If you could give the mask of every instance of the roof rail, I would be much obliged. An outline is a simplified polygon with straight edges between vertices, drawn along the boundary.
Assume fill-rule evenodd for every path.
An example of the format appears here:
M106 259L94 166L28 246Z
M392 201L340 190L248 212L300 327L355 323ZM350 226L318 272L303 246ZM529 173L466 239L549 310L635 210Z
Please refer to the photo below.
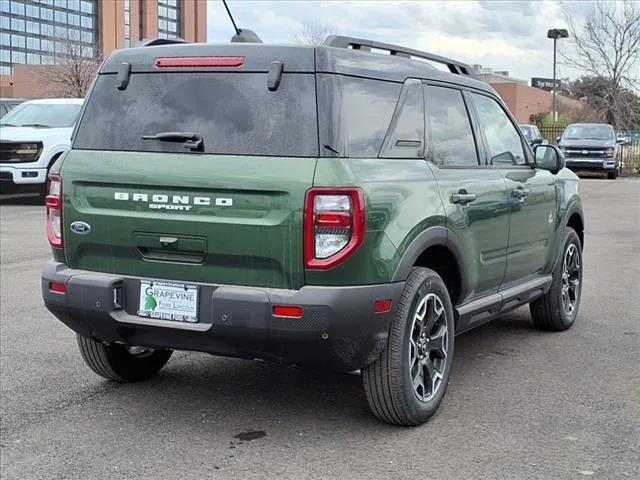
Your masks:
M472 76L472 70L470 66L458 61L426 52L415 50L400 46L374 41L336 35L332 35L327 37L322 45L339 48L350 48L356 50L370 51L372 48L389 51L390 55L408 58L414 57L446 65L451 73Z
M188 43L181 38L175 38L171 39L165 38L156 38L154 39L143 39L138 42L137 47L144 47L164 45L175 44Z

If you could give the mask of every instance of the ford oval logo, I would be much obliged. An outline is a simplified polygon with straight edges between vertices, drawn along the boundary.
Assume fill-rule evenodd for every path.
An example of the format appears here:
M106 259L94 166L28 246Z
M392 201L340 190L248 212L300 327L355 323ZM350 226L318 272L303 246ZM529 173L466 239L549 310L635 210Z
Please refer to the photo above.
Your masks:
M91 230L91 226L88 224L84 222L80 221L76 221L70 224L70 230L77 234L83 235L88 234Z

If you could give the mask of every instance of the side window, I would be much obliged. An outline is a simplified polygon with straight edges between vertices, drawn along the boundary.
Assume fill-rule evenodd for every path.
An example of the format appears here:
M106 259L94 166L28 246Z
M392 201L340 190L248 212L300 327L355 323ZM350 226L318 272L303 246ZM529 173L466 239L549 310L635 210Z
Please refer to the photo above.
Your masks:
M321 155L332 156L331 151L342 157L378 157L379 153L397 104L402 85L397 83L331 74L317 74L318 106L318 114Z
M436 165L471 166L478 166L478 157L470 122L461 91L454 89L435 86L426 86L427 120L430 132L430 138L426 150L428 159Z
M409 79L405 83L391 124L380 153L380 158L423 158L424 146L424 103L422 81L414 79Z
M521 165L526 164L526 159L520 137L515 127L498 102L491 98L483 95L472 94L478 116L479 125L483 132L486 142L487 154L490 165Z

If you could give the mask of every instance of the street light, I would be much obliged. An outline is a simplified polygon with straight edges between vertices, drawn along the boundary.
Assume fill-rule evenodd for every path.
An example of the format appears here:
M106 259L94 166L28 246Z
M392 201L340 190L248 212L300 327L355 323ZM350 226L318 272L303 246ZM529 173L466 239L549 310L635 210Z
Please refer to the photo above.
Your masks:
M547 34L547 38L553 39L554 44L553 59L553 86L552 109L553 119L554 123L557 122L556 93L557 88L556 79L556 48L557 40L563 38L568 38L568 31L565 29L550 29Z

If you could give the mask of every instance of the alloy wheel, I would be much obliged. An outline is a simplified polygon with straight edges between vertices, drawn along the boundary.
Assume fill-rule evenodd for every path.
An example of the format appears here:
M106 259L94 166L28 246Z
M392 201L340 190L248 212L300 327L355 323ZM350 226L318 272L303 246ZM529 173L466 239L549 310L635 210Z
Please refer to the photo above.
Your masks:
M430 401L441 387L445 371L449 343L448 324L446 312L441 299L435 293L429 293L419 301L413 319L410 331L409 365L413 391L417 398L423 402Z
M571 243L567 249L564 256L563 265L561 291L561 299L563 308L566 314L570 316L576 309L580 293L580 271L581 267L578 249L575 243Z

